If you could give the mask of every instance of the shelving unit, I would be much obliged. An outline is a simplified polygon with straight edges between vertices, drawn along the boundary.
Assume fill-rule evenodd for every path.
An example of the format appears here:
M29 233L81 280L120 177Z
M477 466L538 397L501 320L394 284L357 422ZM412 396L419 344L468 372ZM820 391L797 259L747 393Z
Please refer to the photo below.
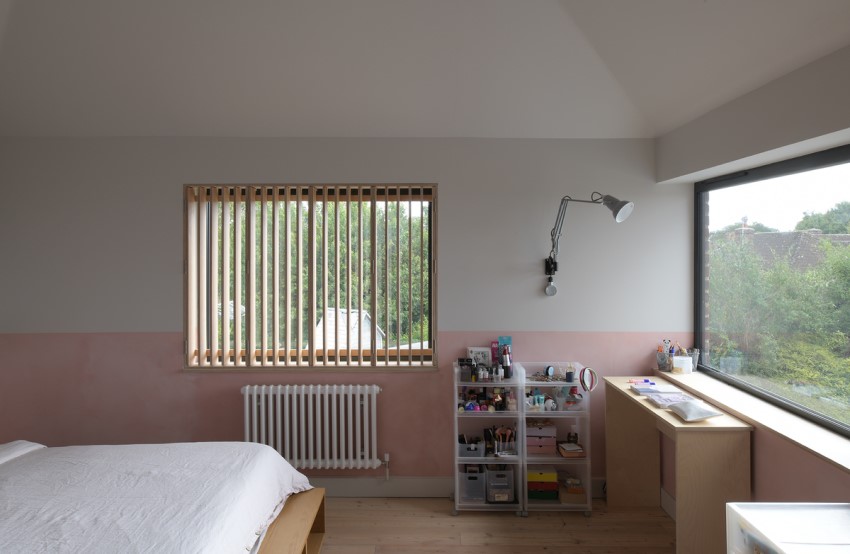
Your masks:
M515 370L511 378L500 381L476 382L469 379L462 379L460 368L455 364L454 370L455 410L454 425L455 449L455 468L454 515L463 510L514 511L521 516L523 509L523 500L519 493L519 485L522 481L522 421L521 416L522 376ZM478 400L482 396L490 399L500 397L505 404L505 409L498 411L458 411L458 405ZM512 441L503 441L499 447L494 442L490 449L485 441L485 428L512 429ZM470 444L478 437L482 440L476 445L460 443L459 438L462 434ZM513 409L506 409L509 395L514 399ZM488 484L488 476L493 478ZM513 455L508 454L513 449Z
M542 381L533 380L535 375L544 375L547 365L555 368L569 366L566 362L556 363L527 363L517 364L521 369L520 373L525 376L523 388L533 393L538 391L543 397L555 400L557 410L534 410L540 405L530 406L524 403L523 418L525 424L527 447L524 461L526 468L523 489L525 493L525 511L582 511L589 517L592 507L591 475L590 410L590 393L582 390L578 382L578 375L570 382L560 380ZM549 448L547 443L537 447L533 436L551 436L547 430L537 431L541 426L530 426L537 420L546 420L554 433L556 444L568 442L571 433L575 435L577 442L583 450L575 453L576 458L567 458ZM543 498L529 487L530 477L534 477L554 469L559 487L556 499ZM580 401L568 393L574 387L581 396ZM535 452L535 446L545 452ZM567 483L573 484L569 489Z
M474 381L461 373L461 369L455 363L454 372L455 416L454 428L456 440L455 459L455 499L454 514L464 510L489 511L514 511L519 515L527 515L529 511L582 511L589 516L591 512L590 432L590 393L582 391L580 399L576 394L580 389L576 375L572 382L543 377L546 367L562 368L571 367L567 362L554 363L513 363L511 378L500 381ZM500 397L506 403L497 411L466 411L466 403ZM485 428L512 429L513 445L495 440L491 446L485 439ZM568 458L558 454L558 444L568 442L573 437L583 450ZM470 443L475 436L482 439L480 446L459 444L461 435ZM505 450L513 450L513 455L505 455ZM511 396L516 405L506 402Z

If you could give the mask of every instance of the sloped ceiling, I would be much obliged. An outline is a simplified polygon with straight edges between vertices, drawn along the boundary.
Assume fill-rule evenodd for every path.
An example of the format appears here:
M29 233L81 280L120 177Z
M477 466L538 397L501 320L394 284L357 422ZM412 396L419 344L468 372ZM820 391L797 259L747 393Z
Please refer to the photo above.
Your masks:
M0 0L0 136L448 137L575 138L655 137L850 43L850 0L74 0Z

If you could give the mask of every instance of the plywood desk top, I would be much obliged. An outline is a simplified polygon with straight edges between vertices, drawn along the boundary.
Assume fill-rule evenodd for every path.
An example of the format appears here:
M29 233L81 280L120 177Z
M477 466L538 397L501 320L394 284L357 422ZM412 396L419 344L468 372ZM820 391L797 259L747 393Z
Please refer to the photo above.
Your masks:
M685 432L689 433L743 431L753 431L752 426L732 416L725 413L723 415L696 422L686 422L668 409L658 408L652 405L646 397L631 390L629 380L647 378L644 376L610 376L603 379L609 386L605 389L623 394L647 412L656 418L658 429L672 438L673 434ZM653 377L653 382L676 385L658 377ZM693 397L698 399L698 397L686 391L682 391Z

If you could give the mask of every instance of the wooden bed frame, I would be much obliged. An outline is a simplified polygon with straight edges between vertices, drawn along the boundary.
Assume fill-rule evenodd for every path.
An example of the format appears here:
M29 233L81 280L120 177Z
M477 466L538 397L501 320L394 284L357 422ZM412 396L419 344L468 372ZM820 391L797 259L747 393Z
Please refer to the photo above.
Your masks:
M281 512L268 529L259 550L259 554L315 554L320 552L325 530L325 488L314 488L310 490L292 495L288 498Z

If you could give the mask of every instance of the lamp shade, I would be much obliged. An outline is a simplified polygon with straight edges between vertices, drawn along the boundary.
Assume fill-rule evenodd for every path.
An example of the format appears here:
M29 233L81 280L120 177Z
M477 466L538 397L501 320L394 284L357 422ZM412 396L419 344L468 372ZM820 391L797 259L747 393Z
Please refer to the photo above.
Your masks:
M605 195L602 199L602 204L612 211L612 212L616 222L619 223L625 221L629 216L633 210L634 206L634 203L629 201L622 201L610 195Z

